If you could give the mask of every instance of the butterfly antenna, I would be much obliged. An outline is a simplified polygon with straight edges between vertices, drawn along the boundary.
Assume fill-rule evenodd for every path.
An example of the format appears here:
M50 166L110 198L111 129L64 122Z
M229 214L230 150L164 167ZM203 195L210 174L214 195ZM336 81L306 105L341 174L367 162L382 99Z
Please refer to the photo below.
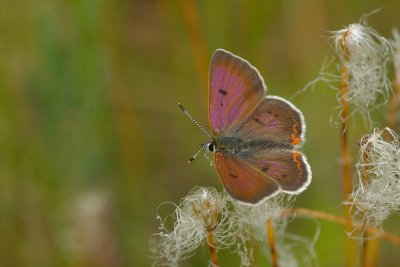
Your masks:
M188 163L192 163L195 159L200 153L200 152L204 150L204 149L205 148L203 144L200 149L197 151L195 155L188 160Z
M195 120L183 106L181 103L178 103L179 108L190 118L192 122L196 125L208 136L209 140L211 140L212 139L209 133ZM199 150L194 157L190 158L193 159L192 162L197 155L203 148ZM190 159L189 161L191 162Z

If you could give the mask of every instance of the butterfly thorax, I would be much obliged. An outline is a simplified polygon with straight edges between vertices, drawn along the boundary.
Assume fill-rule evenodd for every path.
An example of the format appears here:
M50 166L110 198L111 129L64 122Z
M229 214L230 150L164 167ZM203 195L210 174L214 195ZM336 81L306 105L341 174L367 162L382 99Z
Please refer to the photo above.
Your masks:
M214 139L216 150L221 152L227 154L241 158L248 157L259 151L262 151L278 149L292 149L292 145L285 143L279 142L275 142L271 140L266 139L250 140L244 140L238 137L232 136L223 136Z

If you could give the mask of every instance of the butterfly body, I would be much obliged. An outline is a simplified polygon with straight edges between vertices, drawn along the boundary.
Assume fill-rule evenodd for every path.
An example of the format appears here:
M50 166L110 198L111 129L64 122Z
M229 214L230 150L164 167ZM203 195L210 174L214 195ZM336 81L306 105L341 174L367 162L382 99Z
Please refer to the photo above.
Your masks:
M278 149L290 149L290 145L273 141L274 140L263 139L257 140L245 141L238 137L232 136L224 136L215 139L215 145L216 151L243 159L250 157L257 151L268 151L268 150L272 151Z
M214 51L210 66L209 87L209 119L215 136L210 138L209 142L202 145L203 148L214 153L214 162L224 187L233 198L246 203L255 204L280 192L291 194L297 194L303 191L311 181L311 170L305 157L299 150L304 140L305 126L303 115L296 107L287 100L274 96L266 96L266 87L260 74L252 65L245 60L222 49Z

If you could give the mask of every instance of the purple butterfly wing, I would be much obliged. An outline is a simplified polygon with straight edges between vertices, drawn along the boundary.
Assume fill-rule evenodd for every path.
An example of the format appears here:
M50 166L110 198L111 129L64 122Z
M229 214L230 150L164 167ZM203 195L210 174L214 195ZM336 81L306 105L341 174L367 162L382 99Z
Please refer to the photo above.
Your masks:
M226 131L244 119L250 114L252 110L256 108L263 98L265 94L266 90L263 80L257 70L246 61L241 58L221 49L217 49L213 55L210 66L209 85L209 118L213 131L216 135L221 132Z
M281 98L269 96L262 100L262 101L250 115L229 131L230 135L236 136L246 141L253 140L266 139L278 143L282 143L290 145L292 147L300 145L304 141L305 125L302 113L293 105L289 102Z
M305 190L311 181L311 170L306 159L301 152L288 150L277 150L273 151L266 151L259 153L247 158L241 158L220 152L216 152L214 159L216 167L222 183L227 192L234 198L241 201L254 204L274 195L281 191L290 194L298 194Z
M305 157L301 152L297 151L281 149L273 149L269 150L265 150L255 151L253 155L242 160L246 161L250 165L264 174L264 175L278 184L280 190L290 194L298 194L305 190L311 181L311 169Z
M306 158L302 153L293 149L301 145L304 141L305 127L305 123L301 111L288 101L278 97L270 96L264 98L254 111L244 120L230 130L228 134L240 138L245 142L265 144L254 148L249 154L243 157L243 160L279 184L279 189L288 193L296 194L302 192L308 185L311 181L311 170Z
M279 190L279 185L273 180L269 178L263 173L259 171L241 159L236 157L225 154L217 151L215 154L214 161L222 183L229 194L235 199L248 203L256 204L265 198L271 196Z

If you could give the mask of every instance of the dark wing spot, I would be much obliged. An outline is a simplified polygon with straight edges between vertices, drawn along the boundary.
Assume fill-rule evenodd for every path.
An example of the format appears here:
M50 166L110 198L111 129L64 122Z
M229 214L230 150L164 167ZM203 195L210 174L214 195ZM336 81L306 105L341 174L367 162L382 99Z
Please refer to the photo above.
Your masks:
M265 166L260 170L264 172L268 171L269 167L270 166Z
M266 125L265 124L257 118L256 118L253 120L262 126Z
M238 176L233 174L230 174L231 177L236 179L237 177L238 179Z
M218 92L223 95L225 95L223 96L227 95L227 91L226 91L223 89L219 89Z
M287 175L286 174L282 174L282 178L285 178Z
M221 108L223 105L222 101L220 104Z
M276 118L280 117L276 114L274 114L274 117Z

